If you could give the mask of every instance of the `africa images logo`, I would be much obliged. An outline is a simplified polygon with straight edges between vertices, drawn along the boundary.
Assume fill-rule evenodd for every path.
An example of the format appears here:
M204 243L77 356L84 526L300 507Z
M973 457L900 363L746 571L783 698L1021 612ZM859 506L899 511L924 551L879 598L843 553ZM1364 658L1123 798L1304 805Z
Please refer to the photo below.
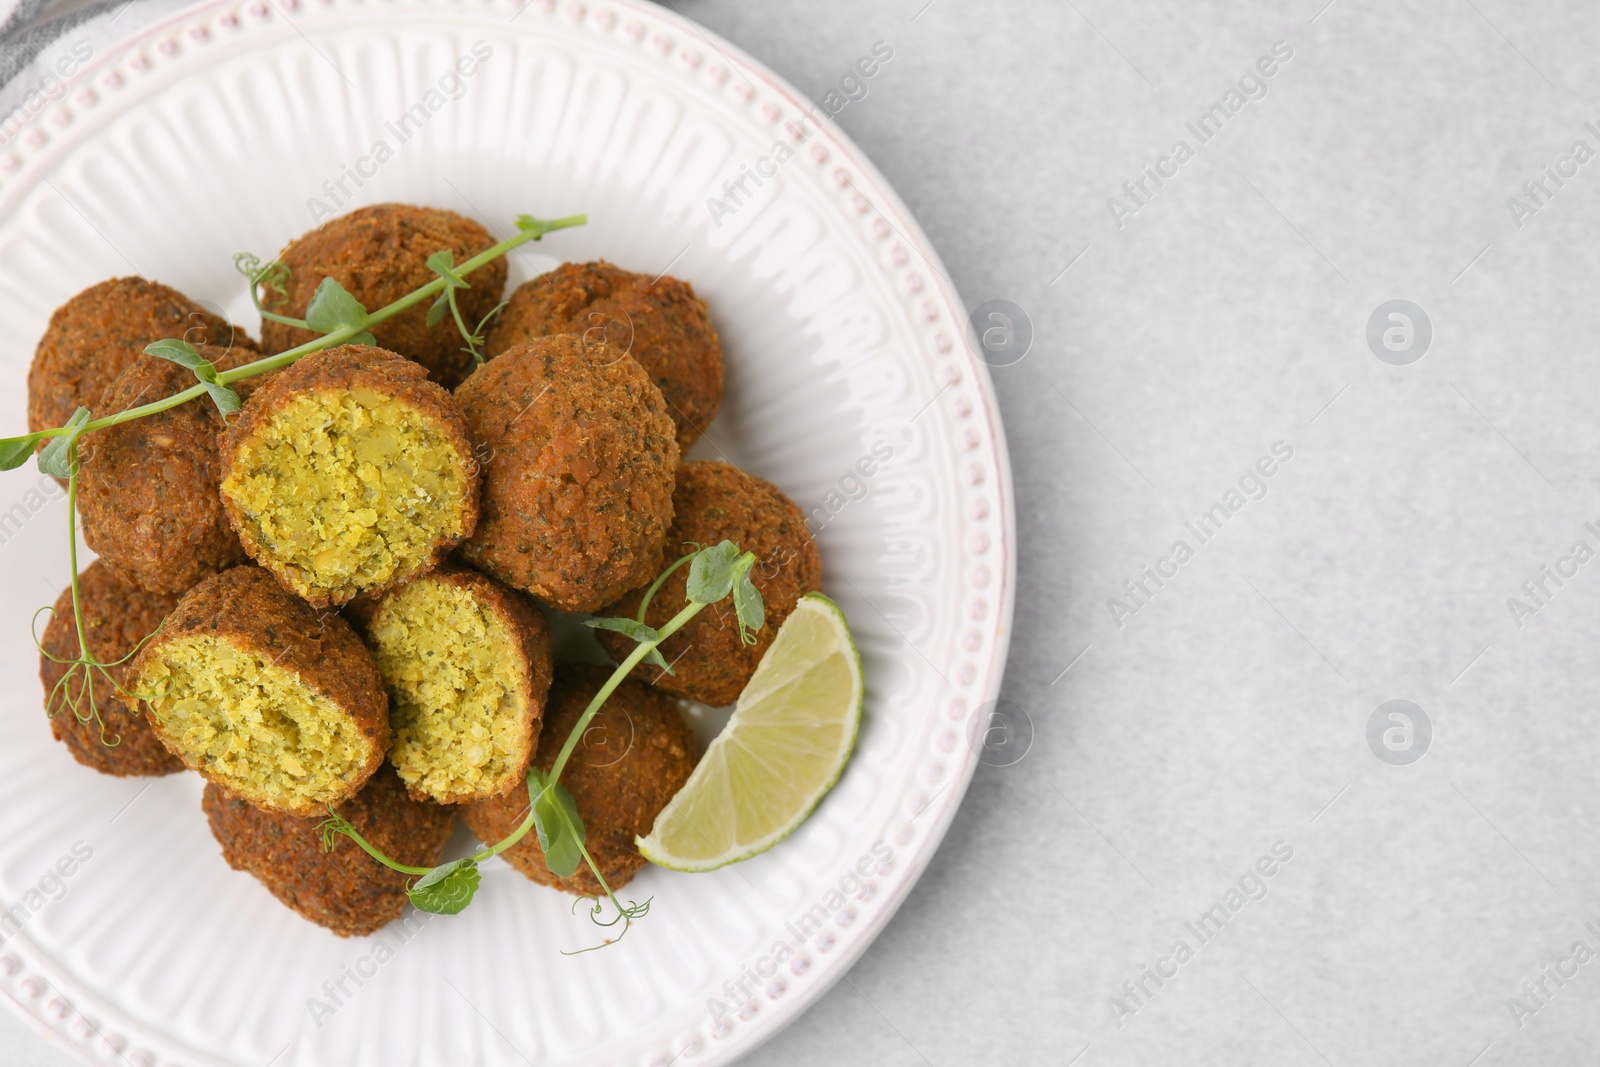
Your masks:
M1431 744L1432 732L1431 719L1421 707L1409 700L1395 699L1380 704L1369 716L1366 733L1369 748L1380 761L1395 766L1405 766L1416 762L1424 756Z

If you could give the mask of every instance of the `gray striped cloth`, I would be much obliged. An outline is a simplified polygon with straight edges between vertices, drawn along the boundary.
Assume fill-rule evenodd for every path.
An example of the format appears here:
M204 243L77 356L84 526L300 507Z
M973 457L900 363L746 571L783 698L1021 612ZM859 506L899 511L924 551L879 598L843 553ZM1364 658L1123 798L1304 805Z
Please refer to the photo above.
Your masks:
M70 91L82 66L117 40L187 5L192 0L0 0L0 143L9 140L41 110Z

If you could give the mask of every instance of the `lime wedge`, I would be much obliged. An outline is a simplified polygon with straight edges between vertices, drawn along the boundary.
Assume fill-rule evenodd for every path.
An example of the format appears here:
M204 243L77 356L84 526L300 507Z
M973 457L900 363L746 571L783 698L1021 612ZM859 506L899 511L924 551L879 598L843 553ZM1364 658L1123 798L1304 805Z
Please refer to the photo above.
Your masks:
M635 840L643 856L655 864L690 872L708 871L758 855L789 835L836 783L851 753L859 727L863 690L859 657L843 614L832 600L817 592L803 596L783 625L738 700L732 716L683 787L659 814L649 835Z

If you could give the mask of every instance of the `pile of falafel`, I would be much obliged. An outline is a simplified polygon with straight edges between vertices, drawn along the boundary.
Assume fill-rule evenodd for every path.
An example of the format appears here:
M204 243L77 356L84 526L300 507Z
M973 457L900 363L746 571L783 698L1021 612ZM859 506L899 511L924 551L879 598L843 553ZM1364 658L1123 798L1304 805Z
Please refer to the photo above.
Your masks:
M339 835L328 852L318 827L331 804L375 847L406 866L440 864L458 815L485 844L502 840L527 817L529 764L546 772L610 668L553 661L550 624L564 613L635 617L647 584L686 552L728 539L759 559L751 575L766 604L765 625L745 644L731 602L709 606L661 647L672 673L642 666L618 688L583 735L563 777L587 829L587 850L614 889L645 864L634 843L688 778L700 755L683 703L733 704L800 596L820 588L820 557L801 510L772 484L722 462L685 460L723 399L723 352L706 307L686 281L629 272L606 262L568 263L518 287L499 312L507 268L499 259L475 272L458 298L468 322L490 317L480 366L449 317L431 326L421 304L373 327L373 345L343 344L238 384L244 406L226 419L204 399L89 434L80 441L79 509L85 541L100 557L79 576L87 652L112 668L92 681L100 722L88 717L87 694L56 687L80 652L70 587L61 594L42 639L41 673L53 734L77 761L105 774L156 776L194 770L207 780L202 807L228 864L255 877L286 906L341 936L367 935L403 914L407 879ZM101 417L161 398L193 384L189 370L143 352L156 339L183 338L223 370L314 340L300 327L265 321L260 342L183 294L142 278L120 278L85 289L54 313L29 370L29 431L62 425L81 404ZM368 308L381 307L435 279L426 259L447 248L460 263L495 244L480 223L446 210L387 203L349 213L291 242L278 257L290 269L282 294L262 288L263 305L284 318L303 318L318 284L332 277ZM589 869L555 877L532 834L501 855L531 880L584 896L601 891ZM644 621L658 628L686 605L686 569L680 567L651 599ZM598 633L604 652L619 661L634 647L621 633Z

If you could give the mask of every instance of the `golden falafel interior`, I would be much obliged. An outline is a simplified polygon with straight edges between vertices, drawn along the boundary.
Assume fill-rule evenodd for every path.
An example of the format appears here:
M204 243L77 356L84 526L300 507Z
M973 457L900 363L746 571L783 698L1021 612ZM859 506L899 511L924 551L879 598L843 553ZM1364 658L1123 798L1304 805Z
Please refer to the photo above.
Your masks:
M336 703L266 657L210 635L192 635L158 645L137 682L142 692L167 694L147 701L160 723L159 730L190 764L204 767L214 778L243 795L284 807L301 807L338 796L367 760L372 749L352 719Z
M407 786L440 800L487 796L499 791L505 777L519 773L529 754L526 727L530 714L516 635L466 587L425 577L387 596L368 626L369 644L391 695L390 720L394 741L388 757Z
M252 533L281 563L296 591L327 590L341 603L360 590L382 585L430 554L439 540L464 536L470 476L465 458L431 417L404 402L371 389L358 387L345 390L321 390L298 396L273 415L268 424L241 444L223 488L253 528Z

